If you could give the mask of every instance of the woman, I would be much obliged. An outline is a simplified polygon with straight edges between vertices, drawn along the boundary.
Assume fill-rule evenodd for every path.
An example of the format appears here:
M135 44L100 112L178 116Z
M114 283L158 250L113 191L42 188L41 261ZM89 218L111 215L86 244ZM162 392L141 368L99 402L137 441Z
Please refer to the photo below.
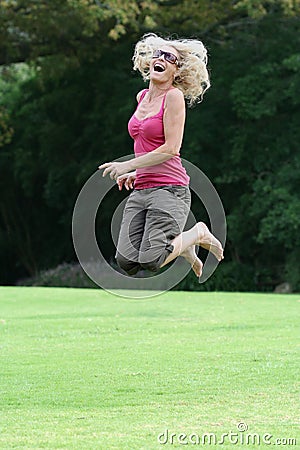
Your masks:
M148 89L143 90L137 94L137 107L128 124L128 130L134 141L135 158L125 162L110 162L100 165L98 169L104 169L103 176L110 174L111 178L116 180L120 191L124 185L127 190L135 188L126 202L117 248L116 258L118 265L130 275L134 275L141 269L157 271L180 255L188 261L197 276L201 276L203 264L195 252L196 244L212 252L219 261L224 257L221 243L211 234L204 222L199 222L188 231L182 231L186 222L190 207L189 177L182 165L179 153L183 137L185 118L185 98L192 104L200 100L210 84L206 66L207 58L206 50L201 42L196 40L165 40L151 33L145 35L136 45L133 58L135 70L139 70L145 81L150 80Z

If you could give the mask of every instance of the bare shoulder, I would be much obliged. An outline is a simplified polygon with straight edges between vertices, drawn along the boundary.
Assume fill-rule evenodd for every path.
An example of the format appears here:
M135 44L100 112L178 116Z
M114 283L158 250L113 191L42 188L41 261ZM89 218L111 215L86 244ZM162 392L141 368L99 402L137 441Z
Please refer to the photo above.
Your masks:
M168 106L172 108L185 107L184 96L181 90L177 88L173 88L175 89L171 89L167 92L166 99L166 106Z
M137 102L139 102L142 94L145 90L146 89L143 89L137 93L136 98Z

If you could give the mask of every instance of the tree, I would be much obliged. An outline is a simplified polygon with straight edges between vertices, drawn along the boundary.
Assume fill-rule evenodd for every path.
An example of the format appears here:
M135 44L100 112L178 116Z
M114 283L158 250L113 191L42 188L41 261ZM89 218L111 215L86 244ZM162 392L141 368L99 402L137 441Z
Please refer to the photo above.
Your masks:
M45 0L0 0L0 65L35 60L40 57L55 56L72 62L83 59L93 59L99 52L101 47L125 34L130 29L136 29L140 20L147 22L147 18L157 5L149 0L140 1L124 0L107 0L103 2L90 0L54 0L50 2Z
M232 258L244 265L253 266L255 273L255 282L258 288L273 288L277 283L289 280L295 289L300 288L300 278L293 263L299 258L300 203L298 194L300 182L298 169L300 164L298 145L300 138L299 129L300 113L298 92L300 87L299 20L294 18L288 21L277 15L271 15L253 27L252 33L236 35L230 48L223 53L224 72L219 82L223 82L228 90L231 103L231 111L234 115L226 133L222 167L223 173L219 178L226 193L226 202L228 206L229 242ZM276 34L271 32L276 26ZM225 65L230 59L230 65Z
M272 289L277 282L290 280L297 289L299 278L294 264L299 258L297 247L299 231L299 201L295 193L299 188L297 143L299 116L299 19L295 12L300 2L290 3L290 9L284 10L289 2L256 2L242 1L203 2L181 1L131 2L131 10L126 2L106 2L100 4L88 1L38 2L5 2L1 1L0 23L4 24L3 39L0 43L0 56L5 63L27 59L29 66L12 65L4 67L0 79L0 121L1 137L0 162L3 175L0 184L2 194L0 214L0 247L2 255L2 283L12 282L19 277L74 259L70 231L72 209L81 185L101 162L132 152L132 143L127 134L126 123L134 107L134 95L143 85L139 78L132 75L130 58L135 40L152 25L158 31L202 38L209 49L212 87L205 96L203 104L188 113L183 155L198 165L216 183L227 213L229 231L226 258L214 280L203 288L220 289ZM111 195L105 219L109 222L115 199L119 195L117 191ZM104 245L107 256L113 253L113 244L106 239ZM96 16L95 4L102 11L108 8L108 16ZM196 203L194 215L201 217L202 209ZM124 28L114 28L122 23Z

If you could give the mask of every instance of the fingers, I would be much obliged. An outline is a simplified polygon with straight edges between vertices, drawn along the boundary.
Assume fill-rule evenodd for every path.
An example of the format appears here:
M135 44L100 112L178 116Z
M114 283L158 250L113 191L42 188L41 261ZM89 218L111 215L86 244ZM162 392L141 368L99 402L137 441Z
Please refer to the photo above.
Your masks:
M135 177L131 176L128 181L130 188L133 189L134 187L134 185Z
M125 188L128 190L133 189L133 183L134 179L131 177L130 177L126 179L125 184Z
M110 163L105 163L103 164L99 166L98 165L98 169L102 169L107 167L112 164Z
M110 178L112 179L116 179L117 177L117 172L113 165L111 165L107 167L106 168L104 171L102 176L104 177L108 174L110 174Z
M104 177L108 173L112 170L111 163L106 163L101 165L97 168L100 169L106 169L103 172L102 176Z
M99 166L98 165L98 169L104 169L102 176L105 177L108 173L110 177L110 178L116 180L118 187L121 192L122 189L124 185L127 191L128 190L133 189L135 177L131 176L127 176L129 175L129 173L121 175L119 175L120 170L119 169L120 166L116 166L117 163L113 163L111 162L109 163L105 163Z
M99 166L98 165L98 169L106 169L103 172L102 176L105 177L106 175L114 170L114 166L113 163L105 163ZM114 174L113 177L111 172L110 177L111 179L115 178ZM115 172L117 171L113 171Z
M125 179L121 179L119 176L116 181L118 185L119 190L121 191L124 184Z

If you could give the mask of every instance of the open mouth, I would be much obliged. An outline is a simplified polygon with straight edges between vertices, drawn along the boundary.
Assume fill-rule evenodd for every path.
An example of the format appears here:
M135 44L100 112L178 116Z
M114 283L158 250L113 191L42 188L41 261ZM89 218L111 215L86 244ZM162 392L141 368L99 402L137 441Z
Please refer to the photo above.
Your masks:
M154 71L160 72L164 72L165 70L165 68L163 64L158 62L154 64Z

